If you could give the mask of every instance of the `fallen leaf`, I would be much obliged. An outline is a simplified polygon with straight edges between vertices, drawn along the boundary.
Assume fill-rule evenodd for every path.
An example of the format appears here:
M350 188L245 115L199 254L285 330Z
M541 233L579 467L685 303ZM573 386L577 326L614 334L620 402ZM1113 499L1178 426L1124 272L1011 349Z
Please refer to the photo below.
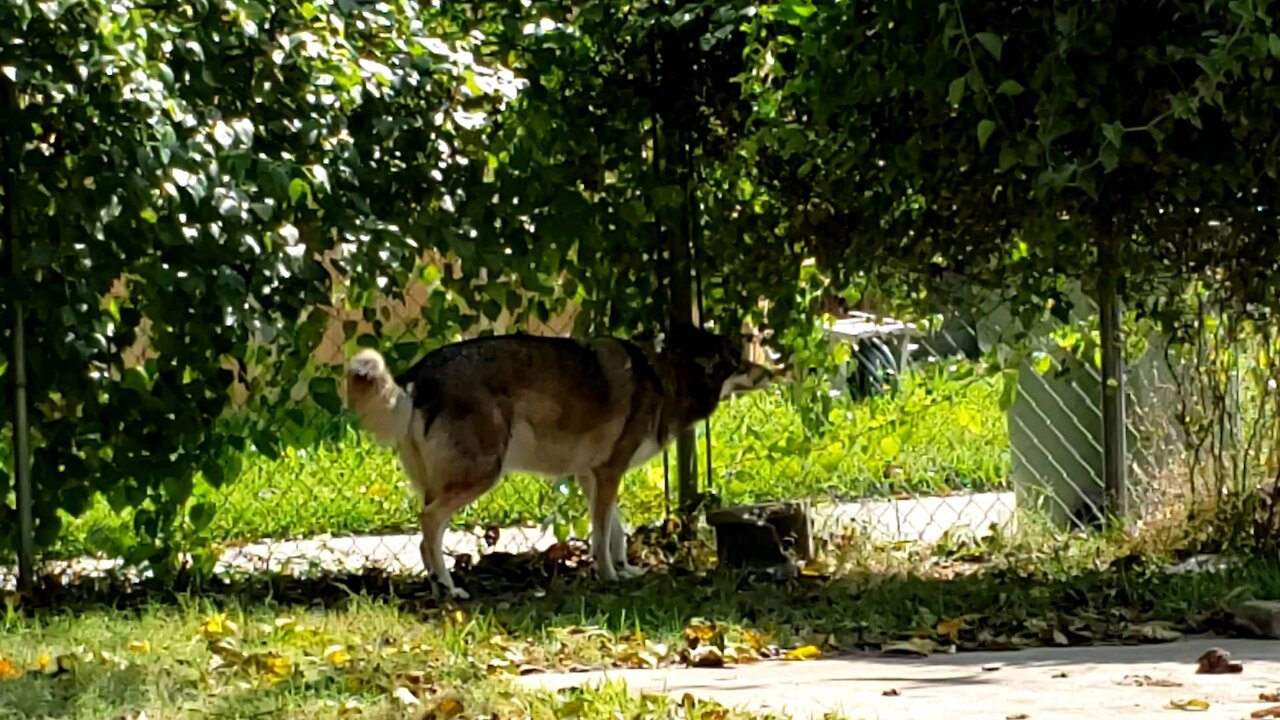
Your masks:
M1060 671L1051 675L1051 679L1064 679L1070 677L1066 671Z
M1241 663L1231 661L1229 652L1220 648L1212 648L1201 655L1198 660L1197 674L1231 674L1243 672L1243 667Z
M895 689L890 689L883 692L881 696L890 697L899 697L901 694L899 690Z
M822 651L817 647L813 645L804 645L788 651L784 655L784 659L790 661L804 661L816 659L822 657Z
M1181 638L1183 634L1172 628L1172 623L1165 621L1154 621L1130 626L1125 634L1130 638L1158 642L1168 642L1175 641Z
M17 679L23 677L23 671L10 660L0 655L0 680Z
M405 687L401 686L394 689L393 696L400 705L406 708L419 706L421 703L420 699L410 690Z
M688 664L692 667L703 668L717 668L724 667L725 663L725 659L720 650L713 646L705 645L694 649L690 652Z
M224 613L218 613L205 618L201 624L199 632L206 640L215 641L238 635L239 629L236 623L228 619Z
M958 638L960 631L966 627L964 621L958 618L941 620L934 629L938 636L948 638L954 641Z
M1141 687L1181 687L1182 683L1166 678L1154 678L1148 675L1126 675L1123 679L1115 683L1122 686Z
M79 660L74 654L67 654L59 655L56 659L56 668L54 675L61 675L67 673L75 673L79 664Z
M882 648L882 653L889 655L901 655L927 657L938 649L937 643L927 638L914 638L910 640L886 644Z
M1169 709L1197 712L1207 711L1210 707L1210 703L1201 699L1187 699L1185 700L1172 700L1166 707Z
M1006 716L1006 720L1028 720L1029 715L1025 713L1014 713Z
M130 652L138 653L141 654L150 652L150 645L148 640L133 640L128 643L127 648Z
M1250 717L1255 719L1270 718L1280 718L1280 705L1270 707L1258 710L1251 713Z
M448 720L461 714L464 712L464 707L461 701L453 697L448 697L441 700L429 711L424 715L422 720Z
M1280 692L1264 692L1259 694L1259 700L1265 702L1280 702Z
M340 645L332 645L325 649L323 653L323 658L328 662L335 667L340 667L349 663L352 658L346 648Z
M251 655L248 659L250 665L264 676L269 684L273 685L288 679L293 671L293 665L289 658L274 652L268 651Z

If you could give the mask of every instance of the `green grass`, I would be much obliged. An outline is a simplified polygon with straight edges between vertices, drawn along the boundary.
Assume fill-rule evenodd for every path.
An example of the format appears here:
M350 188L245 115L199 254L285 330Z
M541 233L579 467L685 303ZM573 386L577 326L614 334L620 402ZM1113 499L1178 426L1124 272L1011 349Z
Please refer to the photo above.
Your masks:
M836 399L822 432L806 432L799 410L777 389L743 396L723 405L712 421L713 491L729 504L781 499L883 496L905 492L920 494L1004 487L1009 465L1008 439L996 378L956 380L944 370L927 368L904 379L897 393L860 402ZM203 539L221 544L254 539L416 530L417 506L392 451L374 446L363 434L348 426L343 441L285 453L277 460L249 454L241 477L220 490L198 481L195 501L211 500L219 510ZM581 498L573 482L519 476L509 478L459 516L457 523L474 526L540 523L553 519L576 523L580 532L586 530ZM66 520L61 553L94 551L118 554L129 544L131 518L99 501L81 518ZM629 521L646 524L663 516L666 506L661 458L627 476L622 501Z
M631 698L616 687L554 694L516 690L511 678L522 667L553 671L575 665L631 667L680 663L690 635L704 638L733 662L756 656L761 647L796 648L812 644L824 654L879 648L908 639L930 646L966 649L1164 639L1213 627L1223 600L1234 592L1273 598L1280 589L1280 565L1255 559L1220 575L1169 576L1155 570L1160 559L1136 554L1121 537L1027 537L998 538L987 545L960 548L929 566L880 548L850 546L835 555L840 570L830 579L805 577L789 583L764 582L728 573L657 573L616 588L603 588L585 576L569 576L513 593L480 592L471 604L441 608L415 600L409 591L368 597L335 585L294 596L183 599L131 609L89 608L0 615L0 655L23 674L0 680L0 717L105 718L147 714L148 718L225 717L330 718L358 706L362 717L406 718L456 700L469 717L726 718L715 705L677 711L667 700ZM396 704L397 688L410 690L421 704L412 714ZM980 564L972 573L957 570L962 557ZM40 668L55 669L61 656L69 669L56 677ZM283 597L306 597L301 605Z

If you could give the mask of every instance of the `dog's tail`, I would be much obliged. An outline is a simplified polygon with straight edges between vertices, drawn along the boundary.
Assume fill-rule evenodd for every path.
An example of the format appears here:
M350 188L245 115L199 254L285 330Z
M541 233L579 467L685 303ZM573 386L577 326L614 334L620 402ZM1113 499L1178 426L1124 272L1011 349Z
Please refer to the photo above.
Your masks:
M348 406L358 415L361 427L373 435L378 442L390 446L398 444L408 433L413 410L412 399L405 390L398 385L388 369L385 359L377 350L363 349L351 359L346 368L346 397Z

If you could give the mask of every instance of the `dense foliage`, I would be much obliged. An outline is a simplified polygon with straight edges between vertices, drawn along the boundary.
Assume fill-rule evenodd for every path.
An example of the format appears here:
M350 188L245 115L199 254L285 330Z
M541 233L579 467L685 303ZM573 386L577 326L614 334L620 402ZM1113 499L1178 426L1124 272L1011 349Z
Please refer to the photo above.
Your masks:
M357 308L418 278L435 288L422 314L430 341L440 341L483 316L547 317L570 299L582 304L581 330L631 332L663 317L672 239L690 237L709 315L730 326L765 305L780 343L820 352L805 323L820 287L885 303L953 302L956 288L995 292L1012 300L1026 324L1068 306L1065 278L1086 283L1121 272L1130 298L1172 322L1186 279L1210 277L1257 313L1274 305L1277 66L1280 47L1269 2L862 2L818 6L808 2L448 2L136 2L7 0L0 4L0 69L21 105L1 113L6 147L19 147L18 196L2 198L20 230L19 272L0 287L3 317L22 299L28 307L40 543L58 534L57 508L78 514L98 491L116 508L136 507L137 559L163 560L166 535L178 522L196 530L210 522L212 507L188 501L197 472L216 484L233 478L241 449L305 442L308 409L337 410L336 381L309 361L335 298ZM6 340L0 356L0 425L12 422ZM248 403L228 412L228 389L237 378L248 386ZM0 546L12 542L13 509L0 502ZM140 363L125 360L142 338L148 350ZM421 347L407 342L389 351L410 357ZM0 497L9 497L9 468L0 473Z

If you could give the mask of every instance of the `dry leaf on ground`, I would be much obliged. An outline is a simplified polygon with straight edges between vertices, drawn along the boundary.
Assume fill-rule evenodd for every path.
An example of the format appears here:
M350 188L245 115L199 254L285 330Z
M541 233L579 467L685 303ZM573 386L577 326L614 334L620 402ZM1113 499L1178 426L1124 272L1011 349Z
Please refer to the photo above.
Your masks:
M1166 707L1170 709L1197 712L1207 711L1210 707L1210 703L1202 699L1185 699L1183 700L1172 700Z
M882 648L882 653L889 655L900 655L926 657L938 650L938 644L929 638L913 638L910 640L886 644Z
M1280 702L1280 691L1275 692L1264 692L1259 694L1259 700L1265 702Z
M1243 667L1241 663L1231 661L1229 652L1220 648L1212 648L1201 655L1198 660L1197 674L1231 674L1243 672Z
M1130 626L1125 633L1126 637L1141 640L1156 642L1168 642L1175 641L1181 638L1183 634L1173 628L1172 623L1163 621L1154 621Z
M816 659L822 657L822 651L817 647L813 645L806 645L787 651L784 655L784 659L790 661L803 661Z
M1181 687L1182 683L1166 678L1154 678L1148 675L1127 675L1121 680L1116 682L1117 685L1139 687Z
M897 697L901 696L901 692L896 689L890 689L883 692L881 696L890 697Z
M1252 712L1250 717L1255 719L1270 718L1280 718L1280 705L1277 705Z

